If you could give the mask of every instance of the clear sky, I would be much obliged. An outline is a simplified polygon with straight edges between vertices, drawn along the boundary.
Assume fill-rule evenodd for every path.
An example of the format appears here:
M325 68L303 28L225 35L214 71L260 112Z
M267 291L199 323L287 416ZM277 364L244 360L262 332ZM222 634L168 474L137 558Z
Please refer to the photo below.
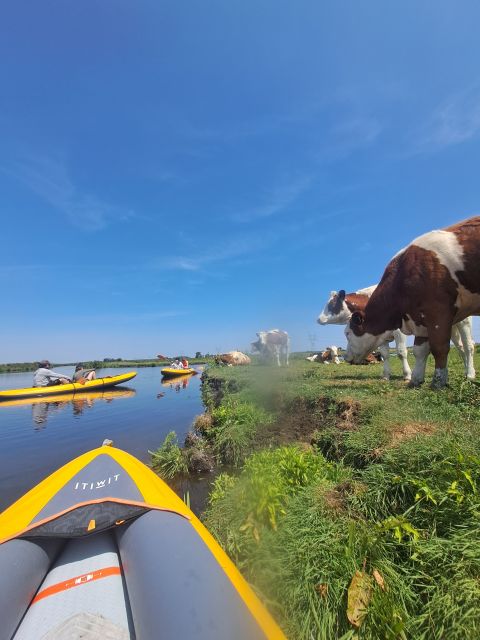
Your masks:
M267 0L172 0L46 0L42 2L15 0L0 9L0 191L1 197L0 268L0 362L47 358L58 361L109 357L137 357L246 348L259 330L281 327L290 333L294 350L344 343L343 328L318 326L315 321L331 289L354 290L377 282L392 255L419 234L480 212L480 5L477 0L452 1Z

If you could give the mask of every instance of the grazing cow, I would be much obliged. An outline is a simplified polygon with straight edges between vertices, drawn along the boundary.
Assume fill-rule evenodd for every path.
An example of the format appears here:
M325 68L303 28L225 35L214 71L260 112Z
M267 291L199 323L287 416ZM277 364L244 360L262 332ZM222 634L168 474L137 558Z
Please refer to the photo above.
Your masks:
M329 300L316 321L320 324L348 324L353 311L363 311L377 284L353 293L346 294L344 290L332 291ZM464 364L467 377L474 378L476 373L473 367L473 356L474 342L472 336L472 321L470 317L452 326L452 341L459 352ZM406 381L410 381L412 373L407 360L406 335L399 329L392 331L392 335L385 343L377 346L384 363L382 378L388 380L391 372L389 361L389 341L395 340L397 353L402 363L403 375ZM424 372L429 351L424 347L421 351L414 350L416 364L417 378L419 372Z
M226 353L215 356L215 362L218 364L224 364L230 366L247 365L251 363L250 357L243 353L239 351L231 351Z
M329 299L322 312L318 317L317 322L322 325L329 324L348 324L353 313L358 310L363 310L377 285L362 289L356 292L346 294L344 290L337 291L332 291ZM406 337L399 329L392 331L392 332L382 344L378 345L378 350L383 358L384 365L382 377L387 380L390 378L391 370L389 360L389 342L395 339L397 354L402 363L403 377L408 382L411 378L411 370L408 363Z
M258 351L265 360L276 360L278 367L282 364L281 360L283 359L285 365L289 366L289 351L290 339L287 332L277 329L273 329L268 331L262 331L257 333L258 340L252 343L252 350Z
M378 345L383 343L394 329L401 329L404 333L415 335L414 353L417 357L417 364L412 375L411 386L416 386L424 382L426 357L431 350L435 360L435 369L432 388L443 388L447 382L447 361L453 325L465 321L457 328L463 337L470 326L469 315L480 315L480 217L474 217L441 230L432 231L417 238L409 245L394 256L388 265L381 280L364 309L353 313L345 332L348 340L346 361L359 362ZM473 359L473 345L466 337L464 342L466 371L467 378L474 378Z

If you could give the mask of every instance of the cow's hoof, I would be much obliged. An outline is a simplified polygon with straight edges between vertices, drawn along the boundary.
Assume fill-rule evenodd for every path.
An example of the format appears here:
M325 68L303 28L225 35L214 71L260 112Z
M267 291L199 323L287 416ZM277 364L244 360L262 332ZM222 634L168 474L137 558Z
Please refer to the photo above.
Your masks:
M424 382L424 380L417 380L412 378L409 382L408 380L408 388L418 388L422 386Z
M435 371L432 380L431 386L432 390L439 390L444 388L447 386L448 376L447 369L435 369Z

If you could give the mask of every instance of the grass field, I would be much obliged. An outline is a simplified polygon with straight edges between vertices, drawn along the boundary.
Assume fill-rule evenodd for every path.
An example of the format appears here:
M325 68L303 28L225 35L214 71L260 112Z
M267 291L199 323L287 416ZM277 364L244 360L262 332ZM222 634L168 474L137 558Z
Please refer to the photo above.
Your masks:
M358 367L314 364L295 358L288 369L259 366L228 368L213 367L204 374L203 394L208 410L196 423L202 448L225 470L214 482L203 520L259 592L291 639L369 638L460 639L480 637L480 505L478 493L480 478L480 387L463 380L461 360L453 351L450 358L450 388L435 393L426 385L420 389L407 389L401 378L400 363L392 358L393 377L390 383L380 380L381 364ZM179 456L168 449L169 460ZM433 373L431 362L426 379Z

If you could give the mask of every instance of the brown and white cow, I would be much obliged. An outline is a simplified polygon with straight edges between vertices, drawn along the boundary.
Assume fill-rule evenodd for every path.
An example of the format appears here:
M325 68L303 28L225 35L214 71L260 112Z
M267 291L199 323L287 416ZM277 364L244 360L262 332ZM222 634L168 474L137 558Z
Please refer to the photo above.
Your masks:
M313 362L317 362L327 364L333 363L334 364L340 364L340 361L338 351L338 347L334 345L327 347L325 351L305 357L307 361Z
M273 329L268 331L261 331L256 334L259 339L251 344L253 350L259 352L263 359L268 360L276 360L278 366L281 366L283 360L284 364L288 366L289 364L289 354L290 340L287 332L277 329Z
M243 353L239 351L231 351L226 353L215 356L215 362L218 364L223 364L228 366L232 366L247 365L251 363L250 357Z
M348 340L346 361L358 362L385 340L394 329L401 329L404 333L415 335L414 353L418 356L417 364L423 360L423 370L416 366L412 375L411 385L420 385L424 380L424 367L430 349L435 360L435 371L431 386L437 389L447 384L447 361L453 325L462 321L473 315L480 315L480 217L474 217L441 230L432 231L417 238L409 245L394 256L388 265L381 280L363 311L354 311L345 332ZM466 351L467 377L474 377L472 348Z
M329 299L323 310L317 318L317 322L322 325L331 324L348 324L352 315L355 311L364 310L369 299L377 285L375 285L347 294L345 290L335 291L331 291ZM383 372L382 377L387 380L390 378L391 370L389 360L389 343L394 339L396 346L397 354L402 363L403 377L408 382L411 378L411 371L407 357L407 347L406 336L398 329L392 332L382 344L378 345L378 349L383 359Z
M367 288L361 289L356 292L346 294L344 290L332 291L328 301L317 320L318 324L348 324L354 311L363 311L377 284ZM451 338L463 361L467 377L474 378L475 372L473 365L473 355L474 343L472 335L472 321L470 317L452 326ZM403 376L406 381L410 381L412 373L407 360L407 350L406 335L398 329L393 331L386 342L377 346L384 363L382 378L389 380L391 371L389 360L389 342L393 339L396 345L397 354L402 363ZM419 353L415 352L417 372L424 371L429 351L424 347Z

